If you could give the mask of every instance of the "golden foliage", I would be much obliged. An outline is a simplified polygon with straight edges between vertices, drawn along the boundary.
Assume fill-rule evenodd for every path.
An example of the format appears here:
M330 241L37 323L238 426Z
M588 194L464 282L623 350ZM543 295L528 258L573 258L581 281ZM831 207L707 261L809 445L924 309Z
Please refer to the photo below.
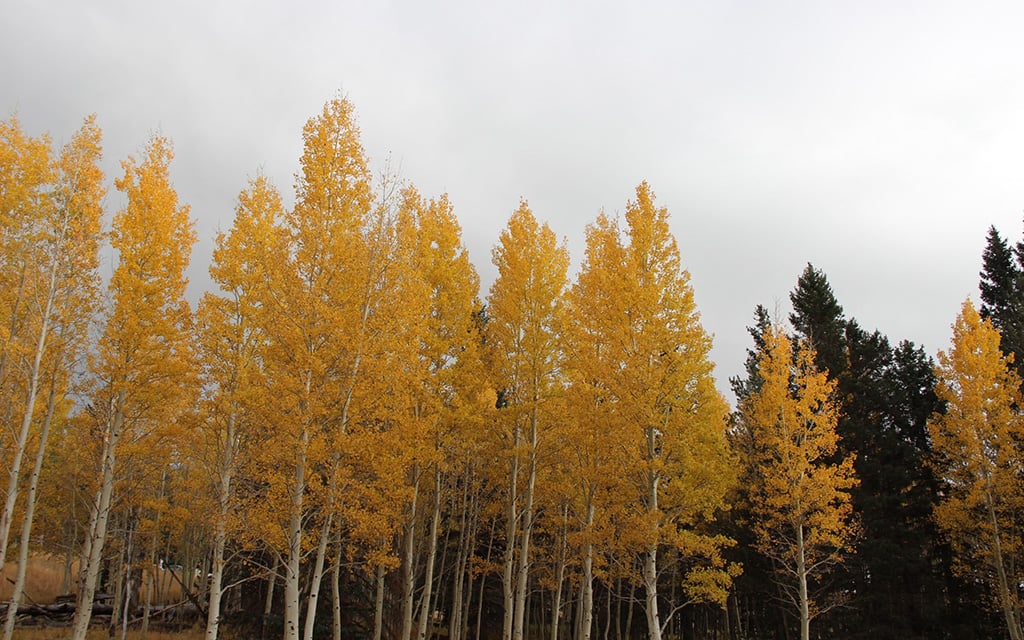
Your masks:
M968 299L954 325L951 349L939 354L936 375L939 380L936 393L946 404L945 412L933 416L928 425L936 456L935 471L944 484L944 494L934 513L935 520L953 545L958 572L988 583L999 600L1013 637L1020 637L1019 585L1024 578L1019 569L1019 557L1024 540L1021 535L1019 514L1024 502L1024 457L1020 451L1024 438L1024 419L1021 415L1020 379L1011 365L1013 355L1007 356L999 350L1000 334L987 319L983 320Z
M765 345L758 358L758 373L763 385L743 402L741 420L752 444L749 461L754 485L750 490L758 548L780 568L780 581L796 606L812 618L816 611L811 585L852 551L858 528L854 520L849 490L856 485L852 454L836 461L838 405L833 396L836 383L814 367L814 351L804 343L798 345L794 355L793 344L780 326L767 327L763 337Z

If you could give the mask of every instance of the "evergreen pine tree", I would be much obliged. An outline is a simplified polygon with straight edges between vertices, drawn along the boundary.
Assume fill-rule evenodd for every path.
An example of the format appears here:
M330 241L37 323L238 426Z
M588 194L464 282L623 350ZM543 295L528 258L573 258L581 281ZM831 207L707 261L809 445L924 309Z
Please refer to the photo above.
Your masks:
M1015 353L1012 365L1019 375L1024 373L1024 267L1024 240L1011 248L992 225L988 232L985 248L982 255L982 268L979 285L982 302L979 312L982 318L991 320L993 326L1001 332L1000 350L1006 354Z
M770 314L763 305L757 305L754 312L755 324L746 328L752 338L754 345L752 349L748 348L744 368L747 377L735 376L730 378L730 386L736 398L741 399L746 397L760 388L761 384L760 377L758 373L758 354L762 352L765 345L763 337L766 329L771 326Z
M838 302L824 272L815 268L812 264L808 263L798 280L796 288L790 295L793 311L788 318L798 337L809 344L816 353L815 366L822 371L827 371L831 378L839 379L847 368L847 364L844 341L845 323L842 306Z

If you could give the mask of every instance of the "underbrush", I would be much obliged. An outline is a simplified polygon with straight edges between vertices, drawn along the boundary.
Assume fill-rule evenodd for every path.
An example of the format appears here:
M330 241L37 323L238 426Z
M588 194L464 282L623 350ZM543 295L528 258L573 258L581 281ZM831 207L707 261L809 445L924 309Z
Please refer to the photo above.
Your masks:
M12 640L67 640L71 634L71 627L55 627L43 628L24 628L15 630ZM187 629L178 632L160 631L149 631L145 636L145 640L199 640L205 636L202 629ZM86 640L112 640L106 628L95 627L89 630ZM127 635L127 640L142 640L142 634L136 630L128 630ZM113 638L121 639L119 632Z

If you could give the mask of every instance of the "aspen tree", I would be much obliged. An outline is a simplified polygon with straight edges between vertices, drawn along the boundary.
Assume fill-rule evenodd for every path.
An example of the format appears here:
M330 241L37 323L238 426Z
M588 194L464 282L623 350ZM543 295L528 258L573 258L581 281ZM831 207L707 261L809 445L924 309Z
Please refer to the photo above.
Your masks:
M274 545L282 547L285 594L284 638L291 639L311 635L327 546L334 522L340 454L347 433L354 386L361 372L366 324L371 318L370 302L380 265L373 266L365 234L373 207L371 180L351 102L336 99L326 103L321 113L307 121L303 131L304 147L296 180L296 205L284 215L281 226L285 240L279 252L272 256L262 301L267 343L265 354L269 424L260 456L269 499L261 511L263 520L274 521L278 512L284 519ZM309 583L305 629L300 630L300 564L310 544L316 545L316 559ZM307 530L315 524L318 532L311 536Z
M217 508L213 522L214 538L206 638L214 640L218 634L223 575L230 514L235 502L233 481L258 417L258 393L261 383L259 361L264 345L258 307L263 284L267 276L265 258L273 249L276 227L284 210L278 190L263 176L258 176L239 194L233 227L228 234L218 234L210 274L222 290L219 294L209 293L204 296L197 313L207 386L211 394L202 431L205 437L201 460L213 479Z
M420 356L424 368L423 392L416 411L426 419L429 429L427 435L431 451L427 460L433 468L433 502L429 516L428 553L425 563L424 590L417 633L418 640L425 640L429 617L433 609L431 599L445 484L455 465L465 463L467 450L477 435L472 427L479 422L473 417L480 409L477 399L481 391L477 347L479 341L473 317L479 290L479 279L461 242L461 230L447 195L420 204L416 266L428 294L423 314L426 319Z
M129 159L123 163L125 175L114 184L127 196L127 204L114 218L110 243L120 254L109 287L114 302L91 367L97 383L92 406L103 434L101 485L93 504L82 583L78 597L72 639L84 640L90 619L111 509L119 444L124 439L135 439L174 423L180 413L194 399L194 358L190 348L191 311L184 297L187 281L184 274L196 238L188 207L180 204L170 181L169 168L173 155L168 139L153 135L146 146L142 160Z
M34 514L49 433L58 405L62 404L69 382L68 368L83 352L90 322L98 301L98 250L101 237L102 200L104 192L98 163L101 155L101 132L91 115L61 152L54 168L55 180L37 242L42 250L37 266L39 285L32 307L35 318L35 346L27 373L28 386L22 420L22 430L26 433L36 411L37 395L45 383L49 389L43 412L34 465L29 477L19 544L18 568L4 632L5 640L11 637L25 581ZM8 530L6 526L0 539L0 567L3 563ZM6 498L11 502L16 496L16 492L9 491ZM8 527L11 521L8 516L4 521ZM11 473L17 474L16 464Z
M531 538L533 529L535 489L539 460L543 448L542 435L551 427L550 404L560 385L562 358L557 332L560 325L569 259L564 243L560 244L549 227L538 222L524 200L511 216L492 253L492 260L498 270L498 276L491 288L488 299L490 320L486 325L486 339L497 385L505 408L499 413L504 458L507 462L506 529L503 573L504 613L503 639L523 639Z
M1000 352L1000 335L989 319L983 320L969 300L964 303L954 326L950 350L939 353L936 375L939 381L936 393L946 404L946 413L935 414L928 425L936 455L936 473L943 482L943 499L934 511L935 520L951 541L955 555L955 568L962 573L985 581L994 592L1012 640L1023 638L1019 589L1022 579L1019 555L1022 543L1019 520L1023 494L1021 443L1024 439L1024 421L1018 411L1022 404L1019 378L1012 366L1012 356Z
M4 564L20 485L22 460L26 454L43 356L50 327L62 255L67 251L66 226L54 211L54 203L48 192L55 177L49 138L30 138L22 130L19 122L13 118L0 124L0 276L3 286L0 295L0 336L2 343L0 354L0 417L9 424L10 442L3 442L3 460L7 473L3 509L0 513L0 568Z
M810 639L810 621L824 609L814 594L814 584L852 550L857 531L853 516L849 490L856 485L851 454L837 463L831 462L839 444L836 429L838 406L832 395L836 384L814 366L815 353L804 342L799 345L794 359L793 344L779 326L765 328L757 361L757 372L761 385L745 399L741 409L743 426L749 433L752 486L751 498L758 549L775 563L779 570L779 583L787 599L798 612L802 640Z
M618 466L623 451L629 449L628 430L614 409L615 399L611 382L619 361L615 356L617 343L611 332L621 315L621 282L626 270L626 255L616 222L602 213L595 222L587 227L585 260L575 283L568 294L567 317L562 335L567 355L566 370L570 385L565 401L564 434L565 454L557 457L564 473L574 525L582 547L579 606L582 610L578 635L579 640L591 640L594 611L594 574L595 556L605 551L611 552L612 541L607 524L612 515L612 496L630 493ZM557 633L557 611L552 625Z
M701 325L687 271L683 270L676 242L669 229L667 208L656 206L653 192L646 182L636 187L636 199L627 204L624 229L619 237L606 221L600 236L609 247L600 251L600 269L608 271L600 286L609 288L603 295L615 305L600 333L608 346L601 377L612 405L613 419L621 421L630 445L620 459L622 476L631 482L632 498L640 508L623 516L618 525L632 536L626 541L641 557L648 636L653 640L659 640L676 613L691 601L723 602L735 568L724 561L720 551L732 541L705 531L725 505L725 498L734 478L726 440L727 405L715 386L709 353L712 341ZM662 615L658 587L660 574L659 553L670 548L685 562L682 573L686 598Z

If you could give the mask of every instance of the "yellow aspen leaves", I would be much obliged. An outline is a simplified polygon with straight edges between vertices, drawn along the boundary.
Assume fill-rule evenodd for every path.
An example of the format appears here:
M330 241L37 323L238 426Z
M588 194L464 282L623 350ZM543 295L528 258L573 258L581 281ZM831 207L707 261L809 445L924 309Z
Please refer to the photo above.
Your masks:
M1011 639L1018 640L1022 637L1019 585L1024 577L1020 570L1020 553L1024 539L1020 534L1019 517L1024 487L1021 445L1024 440L1024 420L1021 415L1020 380L1011 365L1011 358L1000 351L1000 335L988 319L983 320L969 300L964 303L954 326L950 350L939 353L936 375L939 380L936 393L946 404L946 411L933 417L928 424L936 455L935 472L944 481L944 495L934 514L936 522L949 538L956 554L955 565L959 572L985 582L995 593Z
M758 371L761 387L749 396L741 408L741 421L752 445L749 463L754 484L750 489L758 549L779 567L779 585L799 614L802 640L808 639L810 622L825 606L816 599L815 587L821 577L850 552L857 533L849 491L856 483L851 455L836 462L838 406L832 395L836 384L815 368L813 351L805 344L798 344L794 357L793 344L780 326L769 326L763 334L764 347L758 355Z

